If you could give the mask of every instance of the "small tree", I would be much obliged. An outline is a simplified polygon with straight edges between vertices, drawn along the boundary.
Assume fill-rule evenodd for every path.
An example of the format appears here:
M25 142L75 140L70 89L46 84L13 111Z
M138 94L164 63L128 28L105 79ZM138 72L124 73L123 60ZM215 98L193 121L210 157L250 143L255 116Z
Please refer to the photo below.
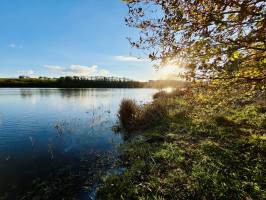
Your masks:
M266 18L266 4L265 0L125 0L128 6L129 14L125 19L128 26L136 28L140 30L140 34L139 38L128 38L133 46L147 51L151 60L158 60L163 64L170 61L180 63L184 66L189 70L185 77L191 80L196 80L203 79L212 82L212 80L219 81L219 85L226 85L231 87L236 84L245 85L243 91L253 91L257 93L265 92L266 76Z

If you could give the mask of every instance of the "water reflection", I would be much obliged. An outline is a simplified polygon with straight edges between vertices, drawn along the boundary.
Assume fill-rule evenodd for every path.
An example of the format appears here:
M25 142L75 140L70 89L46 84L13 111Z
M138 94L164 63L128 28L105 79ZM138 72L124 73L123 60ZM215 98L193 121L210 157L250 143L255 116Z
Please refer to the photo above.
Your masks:
M117 156L116 146L123 141L120 136L112 132L112 127L117 121L116 115L119 104L123 97L133 98L139 101L149 101L155 90L137 89L0 89L0 198L5 197L11 199L18 199L17 195L21 194L26 195L25 198L29 200L32 194L31 187L41 193L53 186L59 193L65 190L71 192L71 188L84 190L91 188L97 182L97 178L108 169L113 167L114 161ZM64 188L61 184L65 181L76 186L66 184L68 188ZM50 191L52 195L55 192ZM50 199L54 199L51 195Z
M20 88L20 93L21 97L29 98L32 97L33 93L32 90L22 88L21 90Z

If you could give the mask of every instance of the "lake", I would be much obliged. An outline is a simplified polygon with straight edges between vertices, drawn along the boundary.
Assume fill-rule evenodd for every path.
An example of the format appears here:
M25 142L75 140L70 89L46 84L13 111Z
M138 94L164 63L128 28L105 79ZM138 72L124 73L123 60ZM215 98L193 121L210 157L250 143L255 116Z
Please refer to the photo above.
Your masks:
M78 199L92 199L95 194L92 189L96 187L99 181L99 177L107 173L111 173L116 171L115 162L118 156L117 147L123 140L121 135L112 131L112 127L117 123L117 113L120 103L123 98L131 98L141 103L147 102L152 100L152 95L157 91L154 89L25 89L27 88L14 89L2 88L0 91L0 199L28 199L34 196L38 199L40 194L49 197L51 188L57 191L53 199L61 198L62 195L70 196L76 193Z

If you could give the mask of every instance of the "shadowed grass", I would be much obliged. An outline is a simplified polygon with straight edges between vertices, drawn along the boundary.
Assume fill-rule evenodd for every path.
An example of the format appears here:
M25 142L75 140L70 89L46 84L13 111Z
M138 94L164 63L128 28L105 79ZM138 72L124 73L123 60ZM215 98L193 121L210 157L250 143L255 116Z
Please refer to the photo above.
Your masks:
M201 105L192 105L184 99L177 97L170 97L170 101L156 101L160 106L156 105L154 109L148 109L148 105L144 106L144 111L155 112L159 106L166 108L165 116L148 128L144 129L138 124L134 130L146 130L126 142L121 148L121 164L127 168L124 174L105 177L103 186L98 190L97 199L154 199L158 200L167 199L266 199L266 158L265 160L266 150L265 127L266 117L264 106L255 102L242 106L230 106L224 107L218 111Z

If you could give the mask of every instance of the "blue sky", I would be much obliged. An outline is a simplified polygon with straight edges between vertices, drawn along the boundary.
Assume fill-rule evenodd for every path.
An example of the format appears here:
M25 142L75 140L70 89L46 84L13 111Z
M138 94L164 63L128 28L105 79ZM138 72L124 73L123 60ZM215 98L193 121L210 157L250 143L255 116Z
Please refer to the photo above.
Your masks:
M51 76L55 77L67 75L108 75L123 76L137 80L146 80L155 78L155 73L151 64L145 59L141 60L132 56L141 56L142 52L132 49L126 38L129 36L136 36L136 30L125 27L124 18L127 14L127 7L122 1L118 0L10 0L0 0L0 77L15 77L21 74L36 76Z

